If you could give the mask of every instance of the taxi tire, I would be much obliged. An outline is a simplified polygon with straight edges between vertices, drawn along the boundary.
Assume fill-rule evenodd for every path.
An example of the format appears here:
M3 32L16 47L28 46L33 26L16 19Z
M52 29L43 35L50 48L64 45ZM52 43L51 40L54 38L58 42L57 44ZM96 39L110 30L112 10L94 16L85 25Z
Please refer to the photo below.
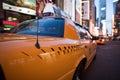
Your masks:
M93 59L94 61L96 58L96 53Z
M82 80L84 72L84 65L82 61L77 68L74 75L72 80Z

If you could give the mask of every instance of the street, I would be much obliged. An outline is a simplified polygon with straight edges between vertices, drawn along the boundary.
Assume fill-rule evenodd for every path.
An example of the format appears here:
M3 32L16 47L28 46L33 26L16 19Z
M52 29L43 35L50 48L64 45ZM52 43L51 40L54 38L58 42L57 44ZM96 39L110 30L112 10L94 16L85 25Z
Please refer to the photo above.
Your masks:
M120 41L112 41L108 42L104 45L98 45L97 54L96 58L91 64L86 71L85 76L84 74L84 79L82 80L120 80Z

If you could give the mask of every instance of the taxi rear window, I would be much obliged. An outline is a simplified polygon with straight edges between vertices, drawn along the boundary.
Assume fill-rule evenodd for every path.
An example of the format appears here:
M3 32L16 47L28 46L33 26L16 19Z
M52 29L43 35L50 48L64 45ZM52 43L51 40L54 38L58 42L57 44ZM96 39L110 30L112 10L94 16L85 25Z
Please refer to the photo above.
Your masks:
M19 34L25 34L36 35L37 33L37 26L38 28L38 34L44 36L51 36L60 37L64 37L64 21L66 20L62 19L59 19L51 18L49 19L42 19L36 20L32 22L28 23L30 22L27 22L27 26L25 23L20 25L16 28L19 28L15 30L18 30L14 32L16 33Z

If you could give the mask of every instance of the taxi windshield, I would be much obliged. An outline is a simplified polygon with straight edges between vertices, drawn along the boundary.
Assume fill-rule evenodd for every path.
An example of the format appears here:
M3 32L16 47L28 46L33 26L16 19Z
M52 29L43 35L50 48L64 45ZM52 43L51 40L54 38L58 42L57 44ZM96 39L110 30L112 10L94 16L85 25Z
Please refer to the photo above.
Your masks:
M17 34L21 34L36 35L38 32L38 35L47 36L48 36L63 37L64 35L64 19L48 18L50 19L41 19L24 22L22 25L22 23L13 30L12 32ZM38 26L38 30L37 32L37 28Z

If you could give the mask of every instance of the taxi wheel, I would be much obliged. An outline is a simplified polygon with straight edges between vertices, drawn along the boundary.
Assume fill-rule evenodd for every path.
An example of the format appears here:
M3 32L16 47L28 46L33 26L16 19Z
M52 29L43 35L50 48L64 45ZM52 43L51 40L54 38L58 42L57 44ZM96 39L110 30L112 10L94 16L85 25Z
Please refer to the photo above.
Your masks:
M96 58L96 53L93 59L94 61Z
M82 80L82 79L84 72L84 65L85 64L81 63L80 64L77 68L73 78L73 80Z

